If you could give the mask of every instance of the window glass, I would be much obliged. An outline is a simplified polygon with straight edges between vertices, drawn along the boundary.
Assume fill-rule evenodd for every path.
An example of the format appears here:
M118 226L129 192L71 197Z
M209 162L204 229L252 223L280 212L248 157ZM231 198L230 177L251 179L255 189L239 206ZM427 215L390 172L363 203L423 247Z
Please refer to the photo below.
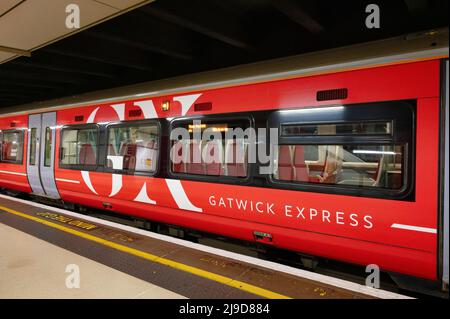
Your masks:
M218 121L208 121L197 124L198 121L187 123L179 127L186 133L189 138L181 138L175 139L172 135L171 162L172 160L171 172L194 175L225 176L244 178L248 175L248 137L245 131L249 127L249 123L245 120L228 122Z
M403 179L404 169L403 165L404 147L396 145L279 145L276 160L274 179L291 182L345 185L361 187L373 187L389 189L400 189L403 185ZM317 156L311 156L310 148L317 148Z
M96 165L97 161L97 147L98 131L96 128L78 129L67 128L63 130L61 144L62 145L61 152L61 159L60 163L64 165Z
M145 125L125 127L108 127L108 134L107 168L122 170L141 171L146 172L155 172L157 167L158 153L159 147L158 143L159 132L157 124Z
M300 136L323 135L385 135L392 134L392 122L363 122L361 123L349 123L327 124L286 124L281 126L281 136Z
M1 152L1 160L5 162L21 163L23 156L23 132L17 131L3 131L3 136Z
M47 127L46 130L45 137L45 141L44 166L49 167L51 166L51 160L52 140L52 131L50 127Z
M30 132L30 165L34 166L35 164L36 166L36 156L37 138L37 128L32 128Z

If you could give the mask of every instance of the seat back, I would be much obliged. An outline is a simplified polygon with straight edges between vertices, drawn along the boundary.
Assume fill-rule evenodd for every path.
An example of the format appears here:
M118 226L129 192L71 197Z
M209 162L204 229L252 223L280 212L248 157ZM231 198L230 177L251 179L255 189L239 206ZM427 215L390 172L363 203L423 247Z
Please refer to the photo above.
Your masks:
M227 176L242 177L247 177L247 148L245 144L244 145L244 140L233 140L227 142L226 153L226 170Z
M189 160L186 164L186 173L192 174L203 175L205 174L205 171L204 166L201 159L201 142L195 140L191 140L189 144L189 157L188 155Z
M95 165L96 163L96 156L92 145L90 144L82 144L80 148L79 157L79 164L82 165Z
M222 175L223 155L222 148L222 144L217 141L209 141L205 143L203 151L204 153L202 159L204 163L205 169L205 173L208 175L214 175L218 176Z
M294 151L294 160L295 180L297 181L304 182L308 182L309 180L309 171L307 166L305 162L304 149L304 147L300 145L296 145Z
M291 146L287 145L281 145L280 147L279 145L278 156L278 179L281 180L292 181L294 178L294 172L293 161L292 150Z
M123 156L123 169L135 170L136 158L136 152L137 148L136 144L133 143L129 141L123 141L121 145L119 152L119 156Z
M186 159L185 161L186 154L183 154L183 141L175 141L171 149L172 167L172 171L176 173L185 173L186 171Z

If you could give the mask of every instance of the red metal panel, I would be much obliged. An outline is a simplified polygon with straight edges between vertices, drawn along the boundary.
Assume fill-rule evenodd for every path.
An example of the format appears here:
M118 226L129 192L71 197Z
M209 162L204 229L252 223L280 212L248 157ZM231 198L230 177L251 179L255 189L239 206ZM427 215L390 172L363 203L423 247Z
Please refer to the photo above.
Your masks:
M12 116L0 118L0 130L24 130L23 164L0 163L0 187L2 187L18 191L27 193L32 192L26 175L26 166L27 156L26 147L28 136L28 115L21 115L19 116ZM15 123L15 127L11 127L11 123Z

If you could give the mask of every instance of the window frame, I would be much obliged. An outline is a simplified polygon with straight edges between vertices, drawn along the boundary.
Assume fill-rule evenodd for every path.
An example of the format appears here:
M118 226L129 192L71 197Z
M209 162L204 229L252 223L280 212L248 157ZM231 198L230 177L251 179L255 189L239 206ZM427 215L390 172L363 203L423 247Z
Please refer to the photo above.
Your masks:
M0 162L3 163L8 164L23 165L24 161L25 149L25 137L24 130L16 129L8 129L6 130L0 130ZM3 157L3 145L4 133L19 133L20 138L21 142L22 155L20 160L13 161L11 160L4 160Z
M103 172L122 175L126 175L145 176L149 177L157 175L160 171L161 163L161 143L162 129L160 121L156 119L147 119L145 120L125 121L113 122L109 123L104 126L106 139L104 146L105 148L103 160ZM136 170L120 170L114 169L107 167L107 163L109 136L109 128L113 127L116 128L127 127L148 126L153 124L157 127L158 133L158 147L157 162L155 170L152 172Z
M192 116L173 119L170 122L168 134L167 171L169 177L171 178L183 180L188 180L227 184L233 184L242 185L251 183L255 175L254 171L257 165L247 162L247 175L246 177L207 175L180 173L172 172L171 151L172 143L170 136L173 130L178 127L185 126L182 124L188 124L198 120L207 122L220 122L247 121L249 125L248 127L255 129L255 120L250 114L244 115L215 114L213 115L206 115Z
M312 121L307 118L303 121L299 120L284 122L280 119L280 112L285 110L276 110L269 115L267 122L267 129L276 122L278 130L279 145L329 145L392 146L399 146L403 147L402 178L402 187L398 189L389 189L378 187L366 187L338 184L323 184L310 182L286 181L275 179L274 174L266 175L268 186L277 188L310 192L324 193L365 197L414 201L415 197L415 170L414 166L415 160L416 126L416 99L406 101L393 101L366 103L355 105L338 105L347 108L360 108L350 120L343 119L337 120L326 114L316 121ZM292 124L308 125L315 124L331 124L350 123L354 122L355 118L362 122L369 122L392 121L392 133L375 135L315 135L281 136L281 125ZM407 112L410 116L409 129L405 122L399 123L397 116ZM364 106L370 113L360 112ZM401 107L408 108L408 110L393 110ZM336 105L331 105L323 107L332 107Z
M358 136L367 139L374 137L379 139L381 137L385 137L389 138L393 136L395 129L394 121L391 119L384 120L382 119L373 119L369 120L363 120L364 123L391 123L391 133L385 133L373 134L369 133L359 134L346 133L336 134L319 134L315 135L309 134L304 134L296 136L294 135L282 135L283 125L287 125L284 123L280 123L279 128L279 137L284 138L295 137L293 138L312 137L323 137L332 138L337 136L340 137L353 137ZM343 122L345 121L323 121L321 122L291 122L286 126L299 126L328 125L351 124L359 124L354 121Z
M53 139L53 134L52 130L50 126L46 126L48 127L45 127L44 144L44 161L43 166L49 168L52 166L52 148L55 142ZM47 153L46 155L48 144L47 135L48 131L50 135L50 148L49 153L50 151L50 157L48 159L47 157ZM49 162L48 164L47 159L49 160Z
M97 171L99 165L100 143L100 136L101 132L100 125L94 123L92 124L83 124L69 125L65 125L60 129L59 136L59 149L58 164L60 169L76 170L81 171ZM66 164L62 164L63 146L63 134L65 130L86 130L88 129L97 129L97 135L96 164L94 165Z
M35 127L28 129L29 138L27 139L30 141L29 150L29 154L28 165L31 166L35 167L39 165L37 165L36 156L36 151L37 137L38 129ZM35 136L36 140L34 144L32 140L33 136L32 134L33 130L34 130L36 134ZM33 151L32 146L33 144L34 146L34 152L31 151ZM31 159L33 159L33 163L32 164Z

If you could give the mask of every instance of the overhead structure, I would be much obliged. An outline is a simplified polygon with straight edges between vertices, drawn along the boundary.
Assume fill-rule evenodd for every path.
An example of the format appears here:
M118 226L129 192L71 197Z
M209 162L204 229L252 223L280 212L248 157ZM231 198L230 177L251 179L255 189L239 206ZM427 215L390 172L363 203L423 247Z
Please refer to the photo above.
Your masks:
M362 1L340 1L338 5L326 0L160 0L152 1L126 0L0 0L0 108L10 107L22 104L78 95L85 93L239 65L323 50L410 34L416 37L418 32L449 28L449 0L378 0L381 16L381 29L368 29L365 24L367 3ZM65 27L66 5L76 3L81 10L81 29L69 29Z
M136 8L141 5L152 2L154 0L75 0L2 0L0 3L0 64L11 60L19 56L23 56L30 57L33 51L54 42L62 39L131 10ZM70 5L76 5L79 9L80 25L75 28L68 27L65 22L67 17L73 12Z

